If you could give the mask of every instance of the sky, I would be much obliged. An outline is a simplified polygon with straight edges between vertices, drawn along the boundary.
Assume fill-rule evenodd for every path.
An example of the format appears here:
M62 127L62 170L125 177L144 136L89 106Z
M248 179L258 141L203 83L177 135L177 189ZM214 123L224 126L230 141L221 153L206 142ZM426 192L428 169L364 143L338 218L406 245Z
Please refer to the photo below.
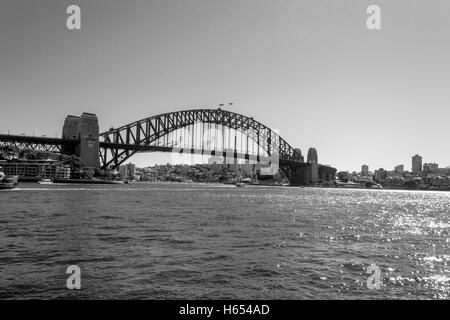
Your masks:
M65 115L89 112L98 114L101 131L162 113L192 108L216 107L221 103L234 102L229 110L252 117L279 132L293 147L299 147L305 156L309 147L317 148L320 163L332 165L340 170L360 170L362 164L368 164L371 170L378 168L392 169L395 165L404 164L407 169L411 167L411 157L417 153L423 156L423 162L437 162L442 167L450 166L450 150L446 144L449 135L450 103L450 18L450 2L446 0L370 0L275 0L94 0L0 0L0 133L60 136ZM66 25L66 7L75 3L81 7L81 30L67 30ZM371 3L381 7L381 30L368 30L366 26L367 8ZM139 165L166 161L168 155L144 154L130 160Z

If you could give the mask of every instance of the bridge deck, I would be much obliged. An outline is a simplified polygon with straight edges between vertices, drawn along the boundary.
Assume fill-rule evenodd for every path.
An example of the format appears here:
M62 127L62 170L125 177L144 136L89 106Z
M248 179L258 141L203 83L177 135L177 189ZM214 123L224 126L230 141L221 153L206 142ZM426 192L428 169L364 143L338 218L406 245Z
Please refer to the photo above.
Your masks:
M36 143L43 144L54 145L73 144L78 142L71 140L64 140L60 138L55 138L39 136L34 136L14 135L10 135L0 134L0 142L7 142L30 143Z
M251 161L257 161L268 162L274 159L271 157L242 153L228 153L222 150L211 150L191 148L177 148L165 146L131 144L110 143L106 142L100 142L100 148L115 148L125 150L140 152L168 152L182 154L207 155L243 159ZM75 145L79 142L76 140L70 140L58 138L32 136L14 135L0 135L0 142L24 143L29 144L34 144L58 146L67 145Z

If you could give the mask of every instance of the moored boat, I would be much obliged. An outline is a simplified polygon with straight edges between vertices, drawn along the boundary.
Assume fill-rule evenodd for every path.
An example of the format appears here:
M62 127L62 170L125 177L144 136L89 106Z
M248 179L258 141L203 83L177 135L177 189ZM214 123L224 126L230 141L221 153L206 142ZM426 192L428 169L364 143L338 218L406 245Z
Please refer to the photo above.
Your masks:
M42 184L47 184L45 185L49 184L53 184L53 180L51 179L43 179L37 183Z
M18 176L0 176L1 177L0 182L0 190L3 189L12 189L16 187L18 183Z

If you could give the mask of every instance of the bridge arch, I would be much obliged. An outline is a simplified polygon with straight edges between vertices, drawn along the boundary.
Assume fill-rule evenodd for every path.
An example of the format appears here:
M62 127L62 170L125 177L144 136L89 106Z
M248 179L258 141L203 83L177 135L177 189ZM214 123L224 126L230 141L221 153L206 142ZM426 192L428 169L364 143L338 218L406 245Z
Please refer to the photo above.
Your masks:
M241 132L258 145L258 157L261 148L268 156L277 156L281 160L296 162L304 162L300 149L295 149L273 130L251 117L225 110L220 109L199 109L185 110L161 114L146 118L117 128L113 128L100 134L100 156L102 169L110 170L116 169L136 153L152 151L174 152L177 146L172 144L161 145L157 142L178 130L192 126L195 130L195 124L211 124ZM202 154L212 153L225 150L210 150L198 145L192 145L191 149L201 150Z

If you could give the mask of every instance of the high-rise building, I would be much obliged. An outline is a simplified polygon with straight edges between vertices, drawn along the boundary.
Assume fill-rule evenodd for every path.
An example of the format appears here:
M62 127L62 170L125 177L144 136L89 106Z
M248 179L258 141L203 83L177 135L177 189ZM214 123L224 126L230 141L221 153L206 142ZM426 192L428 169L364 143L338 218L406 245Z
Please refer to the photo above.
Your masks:
M417 154L412 157L412 173L414 174L418 173L422 171L422 157L419 155Z
M369 168L369 166L367 165L362 165L361 170L361 175L364 176L368 176Z
M394 170L395 172L400 174L404 173L404 165L399 165L395 167Z

